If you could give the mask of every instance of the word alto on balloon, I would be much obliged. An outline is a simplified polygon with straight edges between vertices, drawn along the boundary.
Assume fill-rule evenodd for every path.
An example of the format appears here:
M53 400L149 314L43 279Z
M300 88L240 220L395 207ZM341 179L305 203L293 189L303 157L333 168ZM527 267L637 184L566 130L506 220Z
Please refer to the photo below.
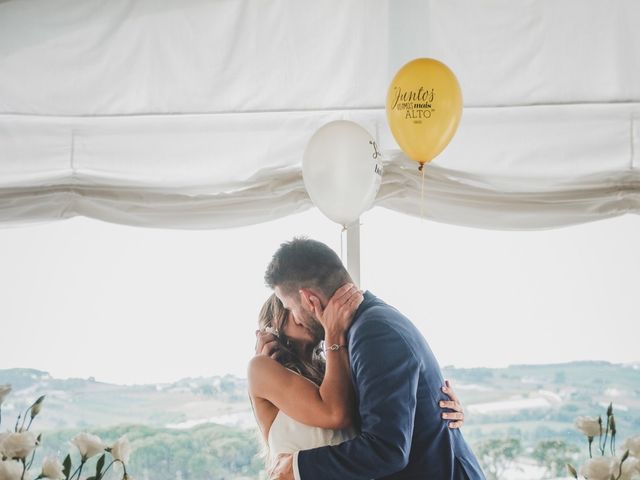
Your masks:
M438 155L448 145L458 126L462 112L462 95L457 79L451 70L440 61L428 58L419 58L408 63L399 70L392 81L387 94L386 107L387 119L392 133L399 146L408 157L420 164L420 169Z

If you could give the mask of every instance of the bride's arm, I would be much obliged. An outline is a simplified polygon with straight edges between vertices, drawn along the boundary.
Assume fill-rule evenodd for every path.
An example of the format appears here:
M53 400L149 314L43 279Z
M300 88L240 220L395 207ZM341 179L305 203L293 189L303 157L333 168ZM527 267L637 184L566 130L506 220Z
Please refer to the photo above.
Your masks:
M271 357L272 350L268 349L268 354L254 356L250 363L248 373L250 391L254 396L268 400L285 413L296 420L308 425L334 429L347 427L352 424L355 405L348 355L346 348L346 331L351 322L353 315L363 298L361 293L355 286L348 284L338 289L323 310L317 297L304 292L303 296L325 328L325 345L328 347L334 344L342 346L336 350L328 350L326 357L326 370L324 379L320 387L309 380L286 369Z

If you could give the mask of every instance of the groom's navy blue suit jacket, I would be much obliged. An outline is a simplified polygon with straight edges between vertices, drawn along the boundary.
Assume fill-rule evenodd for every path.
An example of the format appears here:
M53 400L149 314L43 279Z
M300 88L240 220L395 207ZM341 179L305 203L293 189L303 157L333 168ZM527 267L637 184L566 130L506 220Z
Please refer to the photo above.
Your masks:
M369 292L365 292L363 302L356 312L354 321L348 333L348 345L359 416L358 421L359 435L353 439L336 446L329 446L298 452L298 467L301 480L397 479L408 480L485 480L476 458L467 445L459 429L450 429L441 417L440 400L448 400L441 389L444 382L439 366L424 337L404 315Z

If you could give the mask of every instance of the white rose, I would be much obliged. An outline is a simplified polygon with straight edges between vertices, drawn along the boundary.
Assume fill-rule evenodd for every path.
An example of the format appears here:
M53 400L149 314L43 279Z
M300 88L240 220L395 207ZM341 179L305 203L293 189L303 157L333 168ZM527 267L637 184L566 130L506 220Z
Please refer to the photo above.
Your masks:
M6 461L0 461L0 480L21 480L23 472L23 467L20 462L12 460L8 460ZM24 476L24 480L30 480L30 476L28 470Z
M6 385L0 385L0 404L1 406L4 400L10 392L12 388L12 386L8 384L4 384Z
M128 440L125 436L123 436L115 442L111 448L111 454L115 460L119 460L125 464L129 461L129 457L131 452L131 448L130 444Z
M78 448L82 457L83 461L88 459L101 452L106 448L102 440L98 436L87 433L79 433L70 442Z
M41 477L48 478L54 480L61 480L65 478L63 471L63 467L57 458L53 457L46 457L43 462Z
M589 480L610 480L613 469L612 460L610 457L596 457L588 461L582 467L579 473Z
M601 435L601 428L598 419L593 417L582 416L577 418L575 423L578 430L579 430L587 436L590 437L595 437Z
M640 460L632 457L628 457L622 465L622 473L618 480L632 480L640 478ZM615 458L612 463L612 472L617 480L620 470L620 459Z
M628 439L624 442L622 452L629 450L629 455L635 457L640 458L640 436L636 436Z
M1 446L3 455L8 458L18 458L22 459L27 457L35 448L37 444L37 440L36 435L29 431L17 433L8 433L10 434L3 439Z
M4 433L0 433L0 459L2 456L2 451L3 453L2 446L3 442L10 434L10 432L6 432Z

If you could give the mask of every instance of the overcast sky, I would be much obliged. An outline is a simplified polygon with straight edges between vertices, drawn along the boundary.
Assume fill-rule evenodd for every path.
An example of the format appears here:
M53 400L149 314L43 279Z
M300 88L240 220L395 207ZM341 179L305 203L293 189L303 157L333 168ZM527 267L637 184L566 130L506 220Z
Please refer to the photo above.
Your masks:
M81 218L28 227L0 229L0 368L27 367L45 370L57 377L90 377L114 383L144 383L172 381L183 377L226 374L245 375L246 364L252 354L257 313L269 291L263 284L264 269L279 243L301 233L322 241L340 252L340 228L314 210L276 221L239 229L199 231L165 230L123 226ZM640 361L640 217L630 215L573 227L533 232L503 232L446 225L376 208L362 216L362 286L403 311L420 327L442 365L495 367L518 363L550 363L589 359L625 362Z

